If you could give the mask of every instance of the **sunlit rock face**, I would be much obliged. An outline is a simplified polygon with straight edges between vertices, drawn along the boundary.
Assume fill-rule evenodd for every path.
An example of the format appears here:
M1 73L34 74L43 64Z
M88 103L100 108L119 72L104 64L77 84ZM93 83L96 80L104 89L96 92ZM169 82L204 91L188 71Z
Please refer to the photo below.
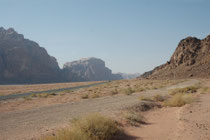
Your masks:
M206 78L210 77L210 35L207 36L207 37L202 40L198 39L194 37L188 37L182 40L181 40L171 58L168 62L162 65L157 67L153 70L145 73L141 76L145 78L158 79L162 79L183 78L188 78L192 77L193 78L195 77Z

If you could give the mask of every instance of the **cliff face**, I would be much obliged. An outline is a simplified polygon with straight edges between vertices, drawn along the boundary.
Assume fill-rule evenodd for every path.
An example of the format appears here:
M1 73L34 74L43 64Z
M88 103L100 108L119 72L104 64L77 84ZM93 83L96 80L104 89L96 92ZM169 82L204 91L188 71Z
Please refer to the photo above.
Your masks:
M167 63L157 67L153 70L142 75L142 77L146 78L157 79L164 79L179 78L183 78L196 77L205 78L210 77L210 35L205 38L205 39L201 40L194 37L188 37L180 41L179 45L178 46L173 54L171 58Z
M49 55L45 49L41 47L35 42L25 39L23 35L17 33L14 29L11 28L7 30L3 29L5 28L0 28L0 84L11 84L34 83L40 83L59 82L60 80L60 70L57 62L55 58Z
M112 74L112 71L108 68L105 66L105 62L102 60L97 58L93 58L93 57L91 58L81 59L77 61L69 62L65 63L63 69L63 77L65 77L65 80L68 81L92 81L111 80L118 80L123 78L120 75L116 74Z

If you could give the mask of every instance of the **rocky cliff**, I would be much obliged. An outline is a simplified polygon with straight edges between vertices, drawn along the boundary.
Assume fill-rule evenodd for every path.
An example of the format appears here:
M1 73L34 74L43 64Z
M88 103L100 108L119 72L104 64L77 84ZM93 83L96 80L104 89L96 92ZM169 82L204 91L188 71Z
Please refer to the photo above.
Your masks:
M64 64L62 72L63 76L64 77L66 81L93 81L110 80L117 80L122 79L121 75L117 74L112 74L112 71L108 68L105 66L105 62L103 60L96 58L92 57L90 58L86 58L78 60L79 61L68 62Z
M141 76L145 78L158 79L164 79L181 78L185 78L196 77L205 78L210 77L210 35L205 38L205 39L201 40L194 37L188 37L182 40L181 40L171 58L168 62L162 65L157 67L153 70L145 73Z
M7 30L3 28L0 28L0 84L11 84L34 83L42 83L57 82L61 81L60 78L60 69L57 62L55 58L49 55L46 50L38 45L37 43L27 39L25 39L23 35L17 33L14 29L10 28Z

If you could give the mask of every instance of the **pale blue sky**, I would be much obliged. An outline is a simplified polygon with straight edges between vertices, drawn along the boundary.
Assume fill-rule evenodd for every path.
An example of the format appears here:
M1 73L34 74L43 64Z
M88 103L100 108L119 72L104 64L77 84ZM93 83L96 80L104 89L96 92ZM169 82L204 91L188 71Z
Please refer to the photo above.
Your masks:
M113 70L113 72L142 73L152 69L156 66L166 62L170 57L177 46L178 42L182 39L188 36L195 36L199 38L203 38L210 34L210 0L0 0L0 26L7 28L12 27L20 33L24 34L25 37L38 42L40 46L46 48L49 54L56 57L61 67L65 62L75 60L86 57L97 57L105 60L107 66Z

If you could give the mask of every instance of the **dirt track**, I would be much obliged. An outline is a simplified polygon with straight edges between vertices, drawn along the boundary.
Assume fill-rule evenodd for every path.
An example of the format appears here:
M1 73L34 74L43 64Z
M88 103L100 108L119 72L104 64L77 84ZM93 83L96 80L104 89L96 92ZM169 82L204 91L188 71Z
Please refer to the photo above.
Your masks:
M88 113L97 112L106 113L110 115L115 111L119 110L119 109L133 105L139 102L138 97L141 95L150 96L156 94L167 94L169 89L175 88L179 88L188 86L193 85L199 81L195 80L191 80L167 88L137 93L129 96L125 95L121 95L105 97L100 98L96 99L88 99L73 103L69 103L54 105L46 107L39 108L27 110L8 112L10 113L4 113L0 114L0 140L5 140L12 139L10 140L21 139L31 139L46 133L54 129L62 127L69 123L69 120L78 116L84 115Z
M133 137L135 137L135 140L210 140L210 94L203 94L197 99L199 100L191 104L186 105L182 107L167 107L159 109L149 111L145 116L147 120L148 125L143 125L140 127L134 127L136 128L130 127L126 128L126 132Z

